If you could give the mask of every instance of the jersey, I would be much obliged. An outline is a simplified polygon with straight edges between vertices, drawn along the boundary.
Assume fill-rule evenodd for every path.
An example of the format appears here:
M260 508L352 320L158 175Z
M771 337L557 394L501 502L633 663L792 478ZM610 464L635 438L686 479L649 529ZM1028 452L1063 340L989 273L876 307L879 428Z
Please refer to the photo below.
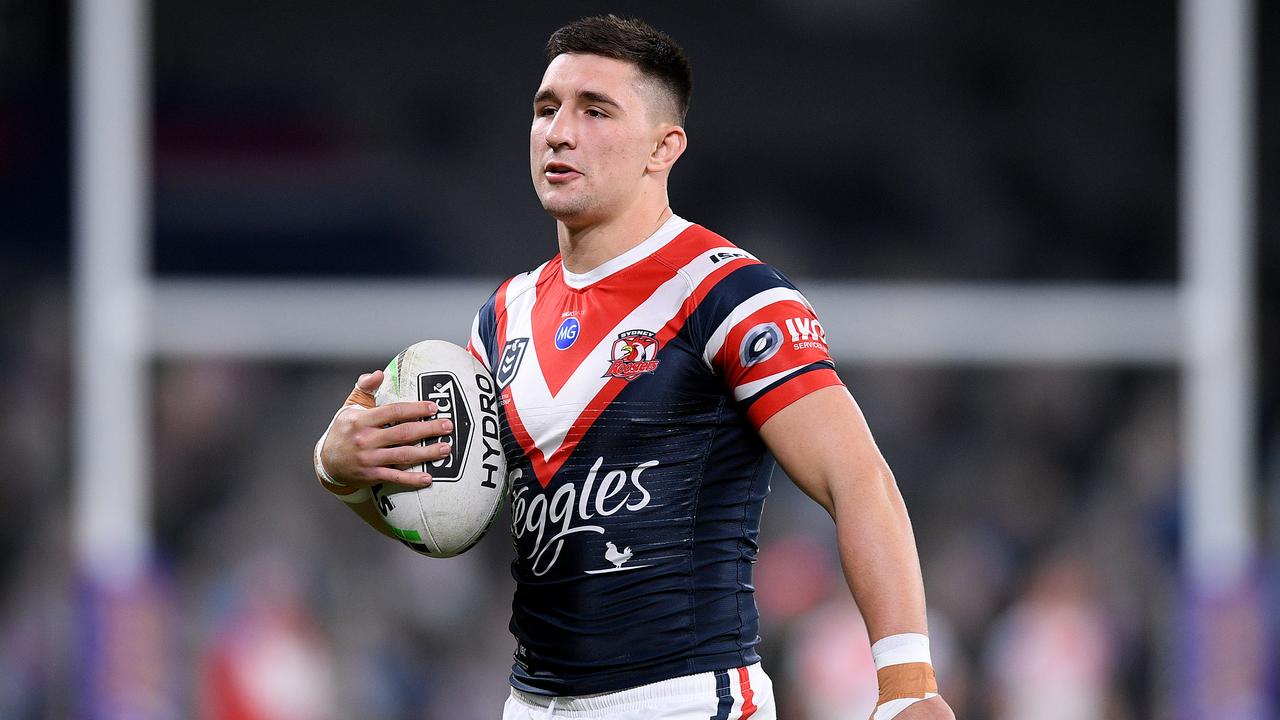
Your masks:
M775 464L756 430L777 411L816 389L841 384L827 349L825 332L808 301L780 272L711 231L674 216L644 242L587 273L570 273L557 257L502 284L476 315L468 348L493 374L498 387L508 472L515 590L510 628L517 642L510 683L520 691L550 695L579 695L613 691L683 675L758 663L759 624L752 579L761 514Z

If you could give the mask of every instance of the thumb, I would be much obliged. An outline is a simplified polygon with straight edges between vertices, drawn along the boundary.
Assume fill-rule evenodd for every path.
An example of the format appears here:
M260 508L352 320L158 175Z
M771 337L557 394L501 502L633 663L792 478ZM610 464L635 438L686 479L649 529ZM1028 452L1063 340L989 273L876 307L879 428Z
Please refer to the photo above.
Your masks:
M376 404L374 393L382 382L384 372L379 370L371 373L361 375L346 401L343 405L358 405L365 408L373 408Z
M383 380L383 370L377 370L370 373L362 374L356 383L356 387L367 392L375 392Z

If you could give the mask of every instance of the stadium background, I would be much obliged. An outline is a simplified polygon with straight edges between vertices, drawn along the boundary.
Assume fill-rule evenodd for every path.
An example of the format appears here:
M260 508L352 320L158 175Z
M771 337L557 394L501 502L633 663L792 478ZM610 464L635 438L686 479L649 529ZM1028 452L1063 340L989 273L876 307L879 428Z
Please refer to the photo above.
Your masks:
M643 16L684 43L696 68L689 151L672 178L673 208L768 259L800 282L928 281L1159 284L1178 281L1178 7L1172 3L854 2L642 3L441 7L408 3L202 3L168 0L151 11L150 267L159 277L407 279L427 285L452 276L502 277L534 266L553 251L553 229L527 185L527 102L541 74L544 37L566 20L605 10ZM490 718L502 700L508 659L509 545L500 526L475 551L456 561L427 561L374 535L311 484L308 448L357 373L384 363L384 351L359 361L165 357L150 365L155 567L121 602L94 598L76 572L69 530L75 410L71 364L72 130L70 8L63 2L0 0L0 362L10 399L1 407L0 718ZM865 410L911 509L926 575L941 684L961 718L1184 718L1190 690L1214 672L1186 670L1196 605L1179 570L1179 373L1173 364L841 362L843 377ZM779 474L766 513L758 579L766 656L786 718L862 717L875 681L831 547L830 521ZM1222 718L1275 717L1276 513L1280 508L1280 405L1277 384L1280 257L1277 174L1280 8L1257 3L1257 475L1252 505L1260 528L1253 613L1235 626L1256 628L1214 665ZM829 330L857 318L824 317Z

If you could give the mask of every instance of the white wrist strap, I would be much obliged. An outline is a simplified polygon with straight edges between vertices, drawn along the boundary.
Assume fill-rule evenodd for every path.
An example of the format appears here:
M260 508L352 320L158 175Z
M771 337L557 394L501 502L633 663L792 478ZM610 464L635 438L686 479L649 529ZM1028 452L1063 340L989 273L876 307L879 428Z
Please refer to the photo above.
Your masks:
M872 645L872 654L877 672L893 665L921 663L931 665L931 659L928 636L917 633L904 633L885 637ZM921 697L902 697L893 699L877 705L871 720L890 720L908 707L922 700L937 696L937 692L924 692Z
M892 665L911 663L922 663L931 664L931 660L928 636L920 633L902 633L884 637L872 645L871 649L876 670Z

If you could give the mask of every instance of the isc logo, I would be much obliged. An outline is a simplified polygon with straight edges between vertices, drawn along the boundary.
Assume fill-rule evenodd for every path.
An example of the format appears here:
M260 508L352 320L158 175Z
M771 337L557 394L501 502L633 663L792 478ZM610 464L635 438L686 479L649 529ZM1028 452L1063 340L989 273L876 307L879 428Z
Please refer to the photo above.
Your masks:
M816 341L826 344L825 332L818 320L814 318L788 318L785 323L792 342L797 343L808 341Z
M714 253L710 256L710 260L714 264L735 259L746 258L750 257L747 253L739 251L722 251Z
M559 350L566 350L575 343L580 331L580 325L578 320L572 316L564 320L557 330L555 337L555 347Z

